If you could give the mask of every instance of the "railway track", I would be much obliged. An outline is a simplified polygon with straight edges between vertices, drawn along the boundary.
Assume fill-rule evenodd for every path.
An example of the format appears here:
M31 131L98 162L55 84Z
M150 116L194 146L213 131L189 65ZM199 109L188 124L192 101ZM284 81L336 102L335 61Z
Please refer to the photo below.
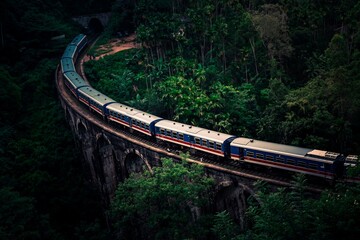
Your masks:
M112 124L105 122L99 117L89 111L89 109L77 101L64 84L63 77L58 68L57 67L56 76L56 85L59 95L65 103L83 117L93 124L116 136L123 138L133 143L153 151L178 160L182 159L180 153L185 153L186 151L172 149L167 146L160 144L157 142L145 139L137 134L134 134L115 126ZM261 170L252 168L245 164L235 161L219 158L215 159L205 154L195 151L195 154L191 154L189 158L185 161L202 165L206 168L227 173L232 175L258 180L285 187L292 187L291 178L268 173L266 168L262 168ZM79 61L76 63L76 67L81 76L86 80L83 69L83 60L84 54L82 54ZM311 184L306 189L313 192L321 192L324 186L324 185Z

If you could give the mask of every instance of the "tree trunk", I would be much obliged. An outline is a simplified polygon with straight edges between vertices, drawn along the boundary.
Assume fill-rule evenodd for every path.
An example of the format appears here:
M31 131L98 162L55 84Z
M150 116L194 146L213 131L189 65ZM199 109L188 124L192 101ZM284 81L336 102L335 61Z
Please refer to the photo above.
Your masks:
M254 39L252 38L250 39L249 40L251 47L254 59L255 70L256 72L256 76L258 75L257 60L256 54L255 52L255 48Z

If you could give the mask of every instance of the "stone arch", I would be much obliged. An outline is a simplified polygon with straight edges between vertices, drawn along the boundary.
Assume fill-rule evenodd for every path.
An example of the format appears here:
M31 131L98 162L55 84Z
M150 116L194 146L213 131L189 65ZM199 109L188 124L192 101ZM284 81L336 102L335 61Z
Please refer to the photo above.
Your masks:
M87 26L89 30L90 31L94 33L99 33L103 31L104 30L104 26L102 22L99 18L95 17L93 17L89 19Z
M71 115L68 107L65 107L65 119L69 122L70 126L71 126L75 125L73 123L72 115Z
M148 161L138 150L134 149L126 149L124 153L125 153L124 166L125 173L124 174L125 177L129 177L131 173L142 173L144 170L144 164L149 172L153 172L151 166Z
M102 133L98 133L97 135L96 133L96 143L97 147L101 148L102 147L109 145L113 145L112 144L110 140L106 135Z
M220 212L226 210L230 215L240 226L243 231L246 221L245 217L245 213L248 206L248 200L251 195L256 200L255 194L249 187L241 183L235 182L227 181L225 182L221 182L218 186L215 196L216 211Z
M76 124L76 130L79 136L83 136L88 130L86 124L84 123L83 122L81 119L77 119Z
M117 162L118 162L115 151L114 147L109 139L106 135L102 133L98 133L95 137L95 147L93 150L92 166L93 165L96 173L96 177L104 197L106 196L103 200L108 203L115 192L115 190L119 181L118 168Z

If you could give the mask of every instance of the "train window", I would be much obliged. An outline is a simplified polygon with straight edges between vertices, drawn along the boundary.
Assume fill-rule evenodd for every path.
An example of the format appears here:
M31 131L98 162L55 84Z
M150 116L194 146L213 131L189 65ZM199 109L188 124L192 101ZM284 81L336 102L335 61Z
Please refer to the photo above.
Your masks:
M313 163L309 163L308 166L309 168L314 169L318 169L318 165Z
M147 123L145 126L145 129L149 130L149 125Z
M195 143L200 145L200 139L199 138L195 138Z
M165 130L164 129L160 129L160 133L163 135L165 135Z
M307 166L306 162L300 161L299 162L298 160L297 165L303 167L307 167Z
M214 148L214 142L209 141L209 148Z
M248 151L246 153L247 156L253 157L254 156L254 152Z
M222 150L221 144L217 143L216 146L217 151L218 150Z
M287 159L287 164L294 165L295 165L295 160L291 159Z
M284 162L284 158L280 157L276 157L276 161L279 162L285 163Z
M274 157L270 155L266 155L266 160L273 161L274 161Z
M256 158L260 159L264 159L264 155L260 153L256 153Z
M184 140L184 135L181 133L179 133L179 140Z

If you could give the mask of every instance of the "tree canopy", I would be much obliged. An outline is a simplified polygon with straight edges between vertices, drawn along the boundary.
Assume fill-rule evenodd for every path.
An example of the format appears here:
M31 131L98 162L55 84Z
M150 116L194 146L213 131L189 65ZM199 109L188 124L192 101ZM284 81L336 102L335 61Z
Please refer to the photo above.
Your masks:
M209 199L210 190L213 180L205 176L202 168L197 164L189 165L183 159L183 163L174 163L173 160L164 158L162 161L162 166L153 168L153 174L148 171L141 175L133 175L118 186L115 197L112 203L111 211L115 222L118 228L119 238L136 239L181 239L195 237L201 237L200 232L205 231L195 223L199 221L198 211L200 207L205 206Z

